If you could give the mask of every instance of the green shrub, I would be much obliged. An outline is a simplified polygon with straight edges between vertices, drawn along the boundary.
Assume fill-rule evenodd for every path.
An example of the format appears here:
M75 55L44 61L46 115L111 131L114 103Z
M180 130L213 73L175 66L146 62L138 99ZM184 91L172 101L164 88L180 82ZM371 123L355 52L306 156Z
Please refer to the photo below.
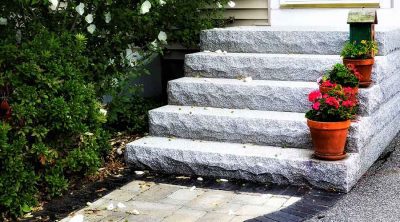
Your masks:
M36 186L38 179L32 165L26 164L29 160L29 155L25 154L27 142L25 138L21 136L11 139L9 137L10 125L0 121L0 212L9 212L14 215L20 215L28 212L32 209L29 207L36 205L37 201L36 198L37 188ZM2 215L0 213L0 220Z
M87 58L84 54L86 42L78 36L65 33L58 35L42 30L30 41L17 45L13 44L13 39L2 40L0 46L0 71L4 92L12 109L12 116L8 123L13 128L6 127L2 128L1 148L2 162L0 170L1 180L0 187L9 184L19 184L19 186L9 186L5 189L0 189L0 208L4 208L13 214L19 215L34 205L36 199L35 195L36 191L40 190L49 196L59 195L68 188L68 181L71 176L94 173L101 164L103 156L109 148L107 141L108 136L102 128L106 117L100 113L100 105L97 99L93 85L87 82L85 78L90 70ZM8 143L4 135L8 132L10 141L18 141L10 145ZM11 191L7 189L16 189Z

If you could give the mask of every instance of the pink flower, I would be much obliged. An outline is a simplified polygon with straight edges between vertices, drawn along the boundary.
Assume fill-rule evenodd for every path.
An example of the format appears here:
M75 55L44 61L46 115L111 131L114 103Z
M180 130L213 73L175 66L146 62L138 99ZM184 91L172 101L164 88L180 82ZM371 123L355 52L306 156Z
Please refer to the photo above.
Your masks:
M327 81L323 81L321 84L322 87L334 87L337 85L331 82L329 81L331 80L325 80Z
M315 110L319 110L320 106L320 102L316 101L318 102L315 102L312 106L313 109Z
M344 107L349 108L353 107L354 106L354 102L350 100L345 100L347 101L343 101L342 104Z
M320 91L318 90L314 90L316 91L312 91L309 95L308 98L310 102L314 102L319 99L322 98L322 95Z
M340 105L338 100L334 97L328 97L325 102L329 105L335 107L337 109L339 108L339 104Z

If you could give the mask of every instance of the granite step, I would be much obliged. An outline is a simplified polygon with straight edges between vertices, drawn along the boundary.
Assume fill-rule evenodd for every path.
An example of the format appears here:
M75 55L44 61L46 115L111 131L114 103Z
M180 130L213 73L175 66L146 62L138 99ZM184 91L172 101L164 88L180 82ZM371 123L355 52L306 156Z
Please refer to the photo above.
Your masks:
M319 88L316 82L279 81L261 80L254 80L246 83L244 80L232 79L206 78L185 77L179 79L173 80L168 83L169 104L174 105L211 107L223 108L242 109L288 112L298 112L303 113L310 109L310 103L308 100L308 93ZM360 90L361 112L362 115L369 115L379 107L379 104L386 102L386 98L383 94L378 84L371 87Z
M125 156L128 163L136 167L149 169L168 173L203 176L211 176L219 178L235 178L261 182L270 182L279 184L310 185L320 188L341 190L347 192L355 183L360 175L358 174L359 164L359 154L355 153L350 153L346 159L339 161L323 161L312 158L313 150L261 146L253 145L244 147L243 144L234 143L202 141L186 139L159 137L146 137L127 144Z
M314 82L336 63L342 63L341 57L337 55L319 55L297 54L276 54L254 53L226 53L204 52L200 52L186 55L185 60L185 76L190 77L221 78L226 78L235 79L245 77L251 77L255 80L297 81L307 81ZM389 65L400 58L400 51L386 56L376 56L372 76L374 82L380 82L390 77L399 67Z
M220 50L229 52L252 53L265 53L288 54L307 54L330 55L339 55L344 43L348 40L349 36L347 27L341 27L337 28L331 27L283 27L277 26L271 27L251 26L245 27L216 28L201 32L201 49L212 51ZM376 35L376 39L380 50L378 55L385 55L400 48L400 29L385 28L387 29L377 30Z

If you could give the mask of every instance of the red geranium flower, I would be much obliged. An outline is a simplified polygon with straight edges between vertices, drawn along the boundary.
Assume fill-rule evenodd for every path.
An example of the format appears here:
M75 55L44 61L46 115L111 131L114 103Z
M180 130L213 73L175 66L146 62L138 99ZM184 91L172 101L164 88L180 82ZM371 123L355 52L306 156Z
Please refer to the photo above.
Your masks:
M349 100L345 100L347 101L343 101L342 104L344 107L349 108L353 107L355 105L353 101Z
M354 93L353 88L349 87L344 87L343 89L345 94L348 95L352 95Z
M339 104L340 105L338 100L334 97L329 97L324 101L329 105L335 107L337 109L339 108Z
M334 87L337 85L331 82L329 81L331 80L325 80L327 81L323 81L321 84L322 87Z
M321 92L318 90L314 90L316 91L312 91L309 95L308 98L310 102L315 102L316 100L321 98L322 96Z
M318 102L315 102L312 106L313 109L315 110L319 110L320 106L320 102L316 101Z

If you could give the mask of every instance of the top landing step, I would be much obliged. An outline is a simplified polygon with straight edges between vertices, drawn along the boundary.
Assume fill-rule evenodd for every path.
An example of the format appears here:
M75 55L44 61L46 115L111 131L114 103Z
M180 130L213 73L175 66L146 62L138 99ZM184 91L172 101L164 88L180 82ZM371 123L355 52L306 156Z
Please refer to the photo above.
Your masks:
M203 31L201 35L201 46L202 50L214 51L219 50L230 52L245 53L264 53L287 54L311 54L334 55L339 55L342 48L349 36L347 27L292 27L276 26L272 27L258 26L244 26L240 27L218 28ZM378 55L386 55L400 48L400 29L392 29L388 28L380 29L377 26L376 39L378 42L379 51Z

